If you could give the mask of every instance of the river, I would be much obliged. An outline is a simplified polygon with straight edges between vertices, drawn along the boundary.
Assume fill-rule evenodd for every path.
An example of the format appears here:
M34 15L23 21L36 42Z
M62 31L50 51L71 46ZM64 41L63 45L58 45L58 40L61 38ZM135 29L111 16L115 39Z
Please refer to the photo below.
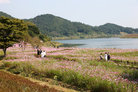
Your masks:
M58 42L66 44L76 44L75 46L81 48L115 48L130 49L138 49L138 38L94 38L92 39L82 39L68 40L55 40ZM78 44L82 44L80 45L76 45Z

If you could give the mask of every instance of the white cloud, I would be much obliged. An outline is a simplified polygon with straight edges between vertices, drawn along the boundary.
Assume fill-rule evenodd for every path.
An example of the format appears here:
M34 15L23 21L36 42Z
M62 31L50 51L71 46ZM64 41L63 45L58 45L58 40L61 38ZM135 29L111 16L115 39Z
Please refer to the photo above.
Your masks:
M6 3L10 3L10 0L0 0L0 4Z

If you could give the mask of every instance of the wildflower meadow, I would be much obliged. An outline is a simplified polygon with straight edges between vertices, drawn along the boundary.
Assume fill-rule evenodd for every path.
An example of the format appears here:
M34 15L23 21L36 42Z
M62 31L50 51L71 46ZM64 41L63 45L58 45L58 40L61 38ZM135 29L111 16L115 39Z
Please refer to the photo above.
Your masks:
M34 49L29 43L24 50L16 45L13 47L8 48L7 53L7 57L3 58L4 57L0 57L0 73L4 71L7 72L11 72L4 76L4 77L0 75L0 86L1 84L0 90L4 90L4 88L11 90L13 90L18 84L17 85L15 81L16 81L20 82L25 77L43 82L46 82L54 86L54 85L72 90L66 92L78 91L85 92L134 92L138 91L138 49L113 49L115 48L108 49L94 48L90 49L86 48L64 47L57 48L49 47L41 47L41 49L46 51L46 57L42 58L36 55L36 49ZM30 82L25 82L26 84L22 82L21 82L20 87L20 92L32 92L30 91L31 89L35 90L33 92L45 92L47 87L41 86L37 86L37 84L33 83L28 80ZM112 58L108 61L102 60L101 61L99 57L102 52L103 58L105 52L109 52ZM13 74L16 76L20 76L22 77L12 79L12 76L7 76L11 74ZM51 89L55 91L47 91L50 92L57 92L59 91L55 89ZM12 85L11 85L7 82L5 82L9 80L10 81L11 80ZM23 88L24 84L29 86L24 88ZM2 51L0 51L0 55L2 56ZM19 91L15 90L13 91L15 92L19 92ZM5 76L6 80L3 80ZM25 91L25 90L29 90L29 91ZM4 86L7 85L9 86Z

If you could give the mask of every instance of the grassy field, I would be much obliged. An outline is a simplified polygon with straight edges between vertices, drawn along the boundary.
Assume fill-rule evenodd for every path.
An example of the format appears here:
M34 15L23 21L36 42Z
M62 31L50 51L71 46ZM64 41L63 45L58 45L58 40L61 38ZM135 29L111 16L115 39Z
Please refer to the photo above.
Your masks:
M38 84L33 84L33 82L27 82L28 86L27 84L24 88L24 82L20 83L20 81L18 80L23 80L23 77L26 77L41 81L42 82L48 82L48 84L52 85L56 85L60 87L71 89L78 91L87 92L136 92L138 89L138 49L94 49L72 48L63 48L65 47L58 48L42 47L42 50L46 50L47 52L47 57L43 58L38 57L36 54L36 50L34 49L29 45L28 45L24 51L21 48L17 47L8 48L8 54L6 58L1 58L0 65L0 69L1 71L5 71L21 76L17 81L15 80L10 80L13 78L9 75L6 81L5 79L0 77L0 83L2 86L0 87L0 91L5 89L8 90L13 90L13 88L17 86L16 82L19 81L21 88L19 87L21 91L19 92L32 92L30 91L24 91L26 87L27 86L27 90L33 89L30 85L32 83L36 89L33 90L37 90L43 88L43 85L39 88ZM99 57L100 53L104 54L105 52L109 52L111 56L111 60L110 61L100 60ZM32 91L35 92L44 92L42 91ZM0 51L0 55L2 56L2 51ZM9 82L15 85L10 85L8 82ZM62 90L66 92L70 92L72 91L68 91ZM19 91L15 91L13 92L17 92ZM4 86L7 85L9 86Z
M128 34L121 37L122 38L138 38L138 34Z

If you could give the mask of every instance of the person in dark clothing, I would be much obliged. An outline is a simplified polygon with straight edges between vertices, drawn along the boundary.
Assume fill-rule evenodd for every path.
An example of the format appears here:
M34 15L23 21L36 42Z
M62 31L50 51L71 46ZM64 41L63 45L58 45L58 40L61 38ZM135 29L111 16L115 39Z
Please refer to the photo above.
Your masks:
M100 60L103 60L103 57L101 52L100 56Z
M42 52L42 51L40 48L39 53L40 56Z
M40 55L40 51L41 50L37 49L37 55Z
M37 49L37 55L39 58L42 52L42 50L41 49Z
M107 58L108 62L109 61L111 57L108 51Z

